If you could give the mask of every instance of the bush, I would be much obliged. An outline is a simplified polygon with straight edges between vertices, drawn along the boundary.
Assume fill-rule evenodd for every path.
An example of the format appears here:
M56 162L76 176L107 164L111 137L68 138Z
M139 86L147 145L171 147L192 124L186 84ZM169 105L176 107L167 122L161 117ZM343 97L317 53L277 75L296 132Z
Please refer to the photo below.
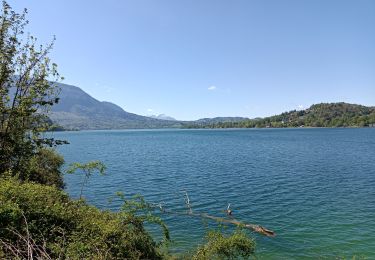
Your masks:
M27 180L38 183L47 185L51 185L61 189L64 188L63 176L62 175L61 168L64 163L63 157L53 150L45 148L39 150L30 160L30 164L27 176Z
M70 199L66 193L54 187L31 183L22 183L13 179L0 180L0 258L11 258L16 257L24 259L29 258L30 254L35 257L47 258L43 254L54 259L58 258L83 259L162 259L156 243L144 229L143 220L131 214L118 213L103 211L88 205L83 200L75 201Z
M208 259L246 259L250 257L254 254L255 248L255 244L254 240L250 238L243 231L239 230L230 235L231 236L226 236L219 232L215 231L209 232L206 238L207 242L203 245L198 248L192 259L199 260Z

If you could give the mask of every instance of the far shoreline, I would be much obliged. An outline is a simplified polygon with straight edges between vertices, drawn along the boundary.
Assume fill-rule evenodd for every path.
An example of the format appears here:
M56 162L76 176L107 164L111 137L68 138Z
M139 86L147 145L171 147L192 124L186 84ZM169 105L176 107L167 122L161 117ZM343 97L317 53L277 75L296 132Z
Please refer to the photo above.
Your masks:
M264 127L242 128L133 128L111 129L82 129L66 130L50 131L46 131L46 133L53 133L68 132L72 133L77 132L89 132L120 131L135 131L133 132L140 131L171 131L182 130L180 131L187 130L222 130L220 131L229 130L274 130L278 129L279 130L304 129L375 129L375 127L366 126L364 127L355 126L341 127L317 127L307 126L305 127Z

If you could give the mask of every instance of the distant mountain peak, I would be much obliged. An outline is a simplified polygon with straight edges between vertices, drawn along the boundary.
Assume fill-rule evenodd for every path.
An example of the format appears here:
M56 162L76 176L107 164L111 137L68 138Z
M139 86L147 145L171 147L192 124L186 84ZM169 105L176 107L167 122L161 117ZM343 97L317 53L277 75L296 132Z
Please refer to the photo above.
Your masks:
M176 119L170 116L168 116L164 114L157 114L159 115L154 115L148 116L151 118L163 120L176 121L177 121Z

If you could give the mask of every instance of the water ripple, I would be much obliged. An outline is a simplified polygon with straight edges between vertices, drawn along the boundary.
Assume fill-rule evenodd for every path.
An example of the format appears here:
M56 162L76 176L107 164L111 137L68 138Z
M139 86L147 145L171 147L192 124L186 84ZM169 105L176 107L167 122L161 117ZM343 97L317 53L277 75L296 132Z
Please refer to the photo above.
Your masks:
M128 196L141 193L147 200L157 202L164 201L169 209L185 211L183 191L188 191L194 210L224 217L223 211L229 202L237 219L261 224L276 231L278 236L272 239L255 235L257 240L257 256L261 259L285 259L350 257L357 255L375 259L375 129L253 129L249 130L164 130L142 131L91 131L55 133L56 138L68 140L71 144L60 148L67 162L96 160L100 159L108 166L107 176L93 176L83 194L92 203L102 208L118 209L120 203L119 199L108 204L108 198L113 197L116 191L122 191ZM170 216L163 216L171 231L175 251L191 249L200 242L204 234L214 224L185 216ZM75 197L79 196L80 176L69 174L66 178L68 192ZM156 234L153 226L149 229Z

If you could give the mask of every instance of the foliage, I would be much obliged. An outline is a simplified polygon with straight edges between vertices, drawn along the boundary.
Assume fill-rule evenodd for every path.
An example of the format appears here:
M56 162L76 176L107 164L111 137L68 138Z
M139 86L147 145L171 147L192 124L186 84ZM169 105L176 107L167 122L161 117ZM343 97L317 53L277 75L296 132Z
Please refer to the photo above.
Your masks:
M158 259L162 257L158 250L157 245L143 227L144 219L136 216L133 211L127 211L125 207L118 213L103 211L91 206L86 205L83 200L74 201L70 199L66 193L54 187L30 183L21 183L15 179L0 180L0 257L9 259L15 255L5 245L16 245L20 252L27 252L27 244L23 238L30 238L53 259L61 258L78 259ZM26 254L21 258L27 258Z
M84 163L85 164L77 163L72 163L69 167L67 171L68 174L71 174L77 171L79 171L83 172L83 179L81 183L80 196L81 199L82 197L83 189L84 187L87 183L89 179L95 171L99 172L100 175L104 175L106 167L102 162L98 161L90 161L92 162Z
M123 194L119 194L120 198L125 202L118 212L103 211L88 205L82 200L75 201L70 199L66 193L54 187L33 183L22 183L13 178L0 180L0 258L11 258L17 256L21 259L27 259L30 254L44 258L75 259L159 259L171 257L161 253L163 242L169 241L169 232L162 220L153 214L155 207L146 202L142 197L137 196L132 199L126 199ZM218 232L211 232L207 237L207 243L199 247L193 258L198 259L235 259L239 257L246 258L254 253L255 242L242 231L237 231L230 236L225 236ZM164 232L165 240L160 243L156 243L144 228L144 223L159 224Z
M162 219L154 214L155 209L155 205L146 202L141 195L136 195L130 200L126 198L124 194L119 192L120 193L116 193L123 202L122 208L121 209L121 213L127 218L129 215L131 219L132 218L136 217L143 222L147 222L152 224L156 224L161 227L164 235L164 241L161 242L166 242L170 241L170 236L169 231L166 225L162 220Z
M186 125L187 128L263 128L268 127L272 128L295 127L358 127L375 126L375 107L370 107L340 102L342 103L324 103L313 105L309 108L305 110L285 112L279 115L269 117L246 120L239 122L225 122L209 124L190 125Z
M41 132L45 131L48 127L46 113L52 105L58 102L57 94L58 90L48 79L52 78L56 81L59 77L57 70L57 65L51 62L48 55L53 45L53 42L45 47L37 45L37 39L30 35L24 36L24 29L28 22L25 18L26 10L21 14L16 14L4 0L2 6L2 11L0 19L0 174L7 172L17 176L23 180L27 179L30 160L45 146L52 146L62 142L41 136Z
M203 245L198 248L192 259L200 260L207 259L247 259L254 255L255 248L255 244L254 240L250 238L241 230L238 230L229 236L224 236L221 232L215 231L210 231L206 237L207 242Z
M30 160L29 168L28 173L27 179L30 181L42 184L48 185L52 185L58 188L64 188L63 176L62 175L61 168L64 163L64 158L53 150L45 148L40 148L37 152Z

